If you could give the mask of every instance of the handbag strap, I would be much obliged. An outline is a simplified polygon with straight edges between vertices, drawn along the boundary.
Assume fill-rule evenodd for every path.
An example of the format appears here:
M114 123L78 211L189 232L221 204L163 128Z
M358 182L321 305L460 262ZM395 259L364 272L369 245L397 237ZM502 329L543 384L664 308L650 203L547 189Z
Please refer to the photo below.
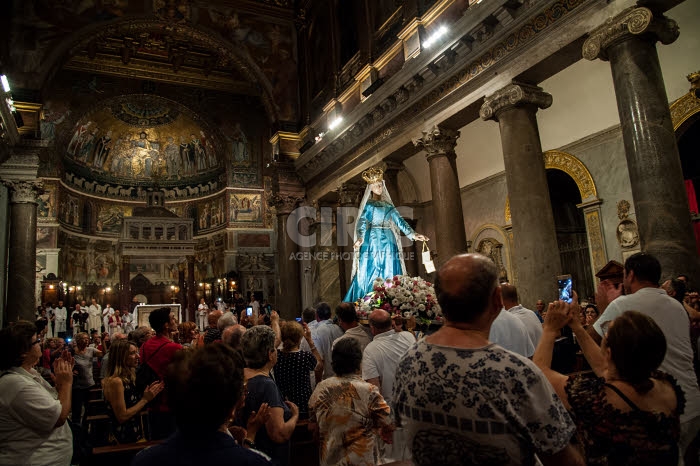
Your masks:
M632 408L637 411L641 411L641 409L635 404L625 395L623 394L621 390L611 384L605 382L605 386L609 387L611 389L624 401Z

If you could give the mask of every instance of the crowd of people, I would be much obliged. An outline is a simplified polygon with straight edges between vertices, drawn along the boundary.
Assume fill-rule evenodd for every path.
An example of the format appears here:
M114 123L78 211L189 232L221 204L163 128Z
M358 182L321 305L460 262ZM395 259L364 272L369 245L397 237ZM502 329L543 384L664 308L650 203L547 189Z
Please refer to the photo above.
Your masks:
M372 310L366 326L359 321L354 303L341 303L333 310L326 302L303 311L297 319L282 320L276 311L249 313L247 308L219 309L207 306L204 321L179 323L169 307L152 310L146 325L126 332L123 323L111 332L111 315L103 332L76 332L68 345L59 334L50 337L40 322L19 321L0 331L0 464L70 464L75 444L70 426L84 423L84 406L90 390L100 386L110 419L110 442L128 445L145 439L162 441L136 455L132 464L289 464L295 453L291 439L301 425L315 434L320 465L381 464L405 460L417 465L450 464L495 465L697 465L700 428L700 391L694 369L697 364L697 336L692 322L700 321L698 293L689 292L688 276L662 281L659 260L641 252L626 259L622 283L601 282L595 300L546 303L539 299L533 312L520 303L516 286L498 282L498 270L489 258L476 254L455 255L436 274L435 289L443 314L443 325L423 337L403 328L402 320L382 309ZM570 372L557 363L558 348L566 340L580 352L589 370ZM147 429L142 418L147 409Z

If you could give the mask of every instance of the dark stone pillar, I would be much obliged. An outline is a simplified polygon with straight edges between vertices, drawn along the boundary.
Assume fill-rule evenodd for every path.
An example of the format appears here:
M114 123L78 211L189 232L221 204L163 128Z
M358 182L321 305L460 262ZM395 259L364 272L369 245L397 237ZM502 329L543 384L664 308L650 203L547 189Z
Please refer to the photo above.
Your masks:
M345 223L352 220L346 216L352 214L356 223L359 213L359 206L365 187L360 183L346 182L338 188L339 202L339 214L337 220L338 227L337 228L338 249L341 256L339 263L340 287L342 293L341 300L349 288L352 280L352 271L354 251L353 244L354 233L350 225ZM345 235L345 245L341 245L341 233ZM347 232L340 230L347 230Z
M493 119L499 121L508 192L510 200L515 245L512 256L519 280L517 284L521 302L528 307L533 306L537 299L551 300L555 298L555 278L562 271L555 227L536 117L537 108L549 108L553 98L538 87L514 82L487 98L480 111L481 117L485 120Z
M387 162L387 167L384 173L384 178L385 184L394 204L397 208L402 207L406 208L403 203L403 199L400 193L398 179L398 174L403 168L403 164L399 164L394 162ZM418 276L418 269L416 261L416 257L414 251L414 245L411 244L403 248L404 261L406 269L406 275L413 277ZM415 231L417 221L412 216L405 216L404 218Z
M125 255L121 257L120 264L120 282L119 305L119 309L129 308L131 302L130 279L130 256Z
M299 219L294 211L299 205L303 198L295 195L283 194L274 194L271 201L277 211L277 241L278 275L279 279L276 292L277 300L276 304L281 318L288 320L301 315L301 295L300 262L295 256L299 249L299 235L289 233L299 232ZM289 231L287 226L289 223Z
M186 264L184 263L177 263L178 269L178 301L181 305L181 306L186 308L185 274Z
M10 191L9 216L10 217L8 263L8 278L6 316L5 323L21 320L35 321L36 255L37 203L37 193L41 190L42 182L37 180L8 180L4 182Z
M198 305L197 300L195 280L195 256L187 256L187 291L186 314L185 320L188 321L196 322L195 313Z
M640 237L641 249L660 259L664 277L674 277L683 272L698 280L700 271L677 144L655 43L671 44L680 35L675 21L652 13L650 9L633 7L616 16L594 31L584 44L583 56L591 61L597 58L610 61Z
M460 132L435 126L431 131L423 131L423 137L413 140L414 145L426 150L430 173L433 212L435 227L435 238L431 238L430 248L437 250L437 265L441 265L455 255L467 252L466 240L460 191L456 167L456 154L454 149Z

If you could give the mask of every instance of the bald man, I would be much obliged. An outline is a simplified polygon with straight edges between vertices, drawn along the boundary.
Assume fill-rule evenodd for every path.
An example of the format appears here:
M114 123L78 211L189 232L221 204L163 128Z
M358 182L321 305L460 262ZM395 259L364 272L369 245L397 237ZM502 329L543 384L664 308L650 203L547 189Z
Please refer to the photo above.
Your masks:
M466 254L452 257L439 271L435 283L436 294L443 313L444 323L441 329L413 345L399 363L393 390L394 410L397 424L405 428L406 445L411 445L414 465L457 464L465 458L475 458L475 462L505 465L535 464L534 453L544 465L584 465L583 459L570 443L575 430L574 424L546 378L533 362L488 341L490 328L503 306L497 268L489 258L478 254Z

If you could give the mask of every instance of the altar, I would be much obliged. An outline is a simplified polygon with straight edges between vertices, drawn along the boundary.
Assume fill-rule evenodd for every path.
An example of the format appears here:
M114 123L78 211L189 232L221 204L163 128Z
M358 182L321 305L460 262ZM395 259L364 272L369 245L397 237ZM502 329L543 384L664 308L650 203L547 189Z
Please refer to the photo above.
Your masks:
M169 307L174 314L178 323L182 322L182 310L180 304L143 304L135 307L134 312L134 319L135 325L139 327L142 326L150 327L149 316L152 311L164 307Z

